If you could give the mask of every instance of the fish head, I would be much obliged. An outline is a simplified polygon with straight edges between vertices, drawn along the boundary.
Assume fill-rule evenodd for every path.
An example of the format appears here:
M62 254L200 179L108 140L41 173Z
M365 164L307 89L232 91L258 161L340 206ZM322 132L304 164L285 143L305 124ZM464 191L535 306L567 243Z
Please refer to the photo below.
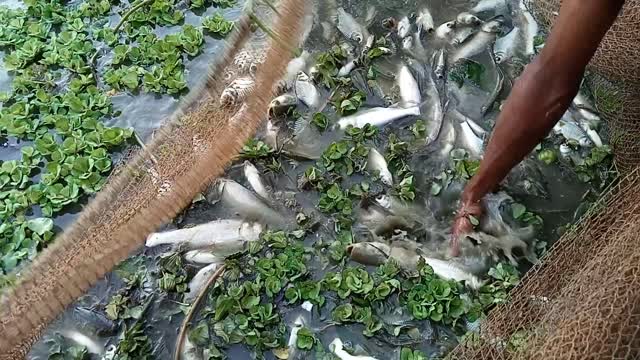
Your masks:
M376 197L376 202L381 206L387 209L390 209L391 207L391 199L389 195L380 195Z
M565 157L569 155L573 150L572 151L571 147L566 144L561 144L559 147L560 154Z
M482 26L481 30L488 33L500 33L502 30L502 21L498 20L499 19L496 19L489 21Z
M339 338L335 338L329 345L329 350L333 352L334 353L339 352L343 350L344 345L341 339Z
M436 29L436 36L440 38L446 38L453 35L455 31L456 25L456 21L450 21L442 24Z
M258 171L257 169L249 160L245 160L243 164L244 168L245 171L252 174L257 173L258 173Z
M377 266L383 264L388 260L390 251L389 246L383 243L375 242L362 242L348 245L346 249L346 253L352 260L365 265Z
M461 12L457 17L456 21L461 24L470 25L476 26L481 24L483 22L478 17L470 13L466 12Z
M280 115L284 113L292 107L297 105L297 98L290 94L284 94L277 97L270 102L268 112L270 116L276 116Z
M293 327L300 328L304 326L304 319L302 315L300 315L295 319L293 323Z
M389 17L382 20L382 27L388 30L395 30L397 27L397 21L396 19L392 17Z
M414 42L414 40L412 36L406 36L402 41L402 45L403 49L408 50L412 48L413 48Z
M507 60L505 52L501 51L498 51L494 53L494 59L497 64L500 64Z

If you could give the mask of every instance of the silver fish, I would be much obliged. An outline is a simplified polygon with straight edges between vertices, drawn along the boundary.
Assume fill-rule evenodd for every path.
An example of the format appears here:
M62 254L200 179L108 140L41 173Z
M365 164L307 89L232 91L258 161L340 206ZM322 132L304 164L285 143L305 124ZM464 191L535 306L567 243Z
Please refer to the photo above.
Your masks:
M393 180L391 172L389 171L387 163L385 159L375 148L370 148L369 152L367 164L368 169L378 173L382 182L389 186L393 186Z
M587 110L593 113L597 112L595 108L592 104L590 100L582 92L578 92L574 98L572 102L575 107L579 109L582 109Z
M70 340L77 345L85 347L89 353L100 355L104 354L104 347L97 342L96 340L78 331L74 330L64 330L60 332L62 336Z
M267 205L252 192L233 180L227 179L218 179L217 192L220 197L220 201L244 218L248 220L263 222L275 226L285 226L285 221L281 214L278 213Z
M587 134L579 124L575 122L571 116L568 110L553 128L554 133L562 135L566 140L575 142L583 147L588 147L592 145L592 143Z
M359 223L363 225L370 230L373 235L378 236L384 236L388 235L397 229L406 230L410 230L412 226L405 218L395 215L388 210L380 206L376 203L368 203L363 201L357 211Z
M315 110L319 108L322 100L320 93L316 86L311 82L309 78L305 79L301 79L299 76L295 83L295 93L299 100L312 110ZM303 73L305 76L307 75Z
M507 10L508 6L507 4L507 0L481 0L469 11L472 13L478 13L488 11L493 11L496 13L501 13Z
M520 14L519 18L521 22L521 26L523 30L525 49L524 56L531 56L535 54L535 48L534 44L535 40L535 37L538 33L539 29L538 25L533 16L530 12L525 5L524 0L520 0L519 7Z
M368 356L360 355L351 355L344 349L344 345L340 338L335 338L329 345L330 351L341 360L377 360L376 358Z
M390 122L409 116L420 116L420 108L417 106L407 108L388 108L378 107L362 110L352 115L341 118L338 123L339 128L344 129L350 125L356 127L362 127L367 123L373 126L383 126Z
M294 321L291 328L291 333L287 344L290 350L295 349L298 336L297 334L302 327L304 327L304 320L302 316L300 314Z
M354 41L358 43L362 43L365 39L369 37L368 31L360 24L355 20L353 16L348 13L342 8L337 8L337 26L339 31L349 40Z
M451 45L458 46L462 44L466 41L471 38L471 36L477 33L478 29L471 27L462 27L457 30L451 41Z
M447 107L448 107L448 101L443 104L436 84L431 76L426 76L427 84L425 90L427 99L429 99L432 105L431 109L427 115L430 120L431 120L429 128L427 132L426 145L429 145L435 141L439 136Z
M287 87L291 87L293 83L298 77L301 72L303 72L307 65L311 56L309 52L304 49L301 55L293 59L288 63L285 75L283 79Z
M290 94L284 94L277 97L270 102L268 111L270 116L279 116L287 113L288 111L296 106L298 102L298 98Z
M444 23L437 27L435 31L436 37L440 39L450 41L448 40L452 39L455 34L456 26L456 22L454 21L450 21Z
M493 57L494 67L496 71L496 84L494 88L486 102L482 105L481 109L481 113L484 117L493 105L498 97L503 88L505 76L501 68L497 64L497 60L495 60L495 57Z
M270 200L270 194L266 187L262 178L259 172L255 166L249 161L245 159L244 166L244 175L254 191L265 200Z
M247 240L238 240L238 241L221 244L214 249L208 250L200 249L187 251L184 255L184 260L191 263L208 265L210 264L223 262L226 256L232 255L244 250L247 245Z
M442 141L441 139L442 146L439 152L440 156L442 157L449 158L450 152L454 149L455 145L456 135L456 130L451 121L448 121L443 124L442 129Z
M603 146L603 142L601 138L597 132L595 130L591 129L587 123L581 123L580 125L586 133L589 138L596 147L601 147Z
M180 360L200 360L204 359L203 350L199 348L189 340L187 335L184 340L183 347L180 354Z
M460 123L462 143L472 156L477 157L481 157L483 152L483 147L484 141L482 136L474 131L470 123L474 121L467 118ZM483 133L483 135L487 133Z
M397 80L400 92L400 96L402 103L404 107L417 106L422 102L420 90L417 82L407 65L402 65L398 71Z
M340 77L344 77L348 76L351 72L351 71L357 67L357 59L356 61L355 59L350 61L339 69L337 76Z
M397 27L398 36L402 39L403 39L409 35L411 28L411 24L410 20L408 16L405 16L398 22Z
M446 50L442 49L435 53L434 52L434 57L433 61L434 65L433 67L434 69L434 73L438 79L442 80L444 78L446 70L446 58L445 51Z
M497 63L500 64L510 59L515 55L516 51L517 42L520 37L520 31L521 31L518 27L514 27L509 33L504 36L497 39L494 45L494 57Z
M193 227L157 233L153 233L148 237L145 246L152 247L164 244L183 245L190 249L196 249L214 246L228 242L234 242L240 240L252 241L257 240L262 229L261 224L251 224L238 220L218 220L199 225Z
M419 254L417 249L409 247L399 246L390 246L386 244L378 242L372 243L363 242L349 245L347 251L354 261L362 262L364 264L375 266L383 264L390 259L394 260L401 268L410 271L415 271L421 258L429 265L433 268L435 274L440 277L447 280L465 281L466 285L472 288L476 289L480 287L482 283L475 275L463 270L451 262L425 256ZM386 258L383 254L388 254Z
M220 263L212 263L199 270L189 283L189 291L185 294L183 298L184 302L191 303L196 297L199 293L202 288L208 280L216 271L220 267Z
M432 34L435 30L435 26L433 18L428 8L425 8L420 11L416 20L417 28L418 33L421 38L425 34Z
M481 24L482 24L482 20L481 20L476 16L470 13L466 12L461 12L456 18L456 22L458 25L469 26L477 26Z
M101 311L91 308L80 306L74 309L74 314L78 319L81 323L89 324L95 331L97 335L113 335L118 329L118 324L106 317L106 315Z
M501 28L501 22L494 20L486 23L480 28L482 29L453 53L452 62L454 63L463 58L470 58L486 50L488 46L494 43Z

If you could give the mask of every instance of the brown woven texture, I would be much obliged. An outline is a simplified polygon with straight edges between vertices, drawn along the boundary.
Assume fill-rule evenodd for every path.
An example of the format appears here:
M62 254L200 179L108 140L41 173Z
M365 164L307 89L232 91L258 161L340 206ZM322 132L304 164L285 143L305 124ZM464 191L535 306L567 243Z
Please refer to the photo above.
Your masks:
M511 292L509 303L493 309L481 326L480 333L457 347L448 357L455 359L640 359L640 169L640 60L640 0L628 0L617 22L608 33L590 65L590 73L585 82L585 88L594 99L594 104L606 121L618 169L624 176L603 195L578 224L568 231L556 242L543 259L526 274L520 285ZM529 4L543 28L551 26L559 8L560 0L531 0Z
M589 68L595 75L590 78L588 84L591 88L598 110L608 123L611 136L611 141L616 157L616 163L621 173L627 173L640 165L640 0L627 0L616 21L605 36L591 62ZM561 0L527 0L527 6L531 9L542 28L550 29L560 9Z
M218 77L229 65L234 55L248 39L249 20L244 16L236 25L236 31L223 55L211 69L206 83L190 95L181 108L160 131L153 141L123 169L110 180L105 188L83 211L78 220L36 259L20 278L20 282L0 300L0 360L24 358L45 327L63 310L133 251L142 245L146 236L174 217L188 205L197 193L219 176L266 117L266 110L271 99L273 86L283 75L299 36L300 20L303 16L303 2L299 0L283 0L280 20L273 29L281 42L271 42L266 52L266 62L256 75L256 86L253 94L240 111L231 119L233 112L220 107L218 100L223 83Z

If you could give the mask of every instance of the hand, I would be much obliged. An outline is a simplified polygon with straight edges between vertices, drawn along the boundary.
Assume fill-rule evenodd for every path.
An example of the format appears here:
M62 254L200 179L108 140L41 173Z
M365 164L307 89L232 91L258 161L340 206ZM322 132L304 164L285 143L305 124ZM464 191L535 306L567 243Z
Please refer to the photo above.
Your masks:
M474 225L471 221L471 216L478 220L483 213L483 209L480 201L472 201L463 199L461 205L454 220L450 242L450 254L454 257L458 256L460 251L459 246L459 238L463 235L467 234L473 231Z

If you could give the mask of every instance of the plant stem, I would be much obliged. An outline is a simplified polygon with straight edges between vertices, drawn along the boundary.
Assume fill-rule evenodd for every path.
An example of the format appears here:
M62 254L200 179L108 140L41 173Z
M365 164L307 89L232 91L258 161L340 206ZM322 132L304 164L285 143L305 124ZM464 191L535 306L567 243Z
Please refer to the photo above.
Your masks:
M186 334L186 330L187 326L192 319L196 311L195 310L198 306L204 297L207 292L207 290L223 273L225 269L225 265L223 263L211 276L202 288L193 302L181 325L176 341L176 345L174 351L174 360L180 360L182 356L180 356Z
M117 25L113 28L113 33L117 33L127 20L133 13L141 8L146 5L156 0L144 0L131 7L122 17ZM96 51L92 56L89 61L89 64L93 64L95 61L100 50L96 50Z
M264 3L269 7L279 16L281 15L278 11L277 9L270 0L260 0Z
M133 136L135 140L142 149L143 151L144 152L148 154L152 162L157 165L159 163L158 162L154 155L149 151L148 151L146 146L143 141L139 136L136 130L133 131Z

